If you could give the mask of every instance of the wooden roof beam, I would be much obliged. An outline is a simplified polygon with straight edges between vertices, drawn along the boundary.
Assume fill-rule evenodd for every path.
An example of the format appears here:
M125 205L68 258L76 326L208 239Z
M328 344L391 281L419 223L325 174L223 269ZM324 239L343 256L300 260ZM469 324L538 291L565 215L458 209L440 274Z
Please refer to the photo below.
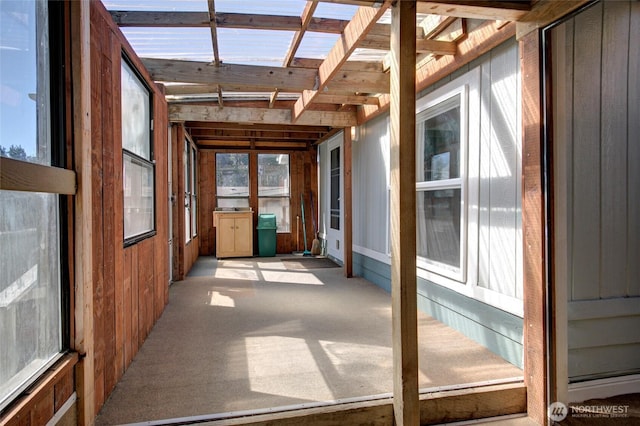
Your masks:
M568 0L564 1L550 0L540 0L533 5L530 12L521 17L516 24L516 38L520 39L529 33L537 29L545 26L587 4L591 0Z
M208 121L242 123L287 124L292 124L292 111L288 109L253 108L231 107L221 108L217 106L178 104L173 104L169 107L169 120L174 122L195 121ZM297 120L298 125L316 125L336 127L348 127L357 125L356 112L309 111L305 111Z
M294 106L292 116L293 122L297 121L301 116L305 110L307 105L312 102L317 95L322 92L329 82L336 74L347 60L358 44L367 34L391 4L389 0L385 0L380 8L362 7L359 8L345 29L341 36L318 69L318 83L315 90L305 90Z
M531 9L531 2L528 0L432 0L427 1L417 0L417 13L422 13L465 18L473 18L489 20L496 20L517 21L528 13Z
M232 122L221 122L209 121L205 122L198 121L194 122L186 122L185 127L192 129L234 129L245 130L249 128L253 131L273 131L292 132L325 133L329 131L331 127L325 126L314 126L305 125L305 126L286 124L244 123L243 124Z
M319 94L314 101L317 103L339 104L362 105L378 105L379 103L378 97L374 96L352 95L347 95Z
M317 73L313 70L298 68L288 68L261 66L230 64L221 63L218 67L208 62L186 61L167 59L143 58L142 62L155 81L206 84L218 84L224 88L228 85L249 86L253 88L262 88L262 90L272 90L277 87L284 91L296 92L315 87Z

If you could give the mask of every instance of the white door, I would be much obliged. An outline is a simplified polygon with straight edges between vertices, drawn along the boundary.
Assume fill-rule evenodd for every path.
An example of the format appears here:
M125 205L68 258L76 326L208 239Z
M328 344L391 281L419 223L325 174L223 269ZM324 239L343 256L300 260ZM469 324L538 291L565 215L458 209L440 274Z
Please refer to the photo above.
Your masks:
M341 134L328 142L328 156L327 154L328 165L326 175L326 185L328 198L325 204L326 208L325 215L327 219L326 225L327 245L327 255L341 261L344 259L343 238L344 221L343 208L343 152L342 152L343 140Z

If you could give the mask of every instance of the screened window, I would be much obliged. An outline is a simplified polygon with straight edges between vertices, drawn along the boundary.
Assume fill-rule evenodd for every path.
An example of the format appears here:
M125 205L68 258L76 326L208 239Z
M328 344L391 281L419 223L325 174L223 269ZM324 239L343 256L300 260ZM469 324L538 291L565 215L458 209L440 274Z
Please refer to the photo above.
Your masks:
M155 226L154 206L155 190L154 179L155 169L153 160L151 106L151 96L149 90L123 57L121 69L121 93L123 168L124 200L124 233L125 241L131 243L139 240L153 233Z
M465 224L464 201L464 164L463 147L466 142L463 131L462 101L463 93L459 92L438 100L417 115L417 140L418 144L417 159L417 248L418 260L427 269L463 282L464 273L463 256L465 246L463 231Z
M249 207L249 155L245 153L216 153L216 183L217 207L222 208Z
M336 230L340 230L340 148L336 148L330 151L330 227Z
M290 181L289 154L258 154L258 213L275 213L278 233L290 233Z
M185 234L186 242L189 242L197 233L197 184L196 173L197 155L195 146L191 143L189 139L185 139L185 145L183 155L185 186Z
M61 222L59 194L0 190L0 302L0 411L25 389L58 358L66 346L65 315L61 309L65 295L61 270L62 250L60 240L63 233ZM60 124L64 122L62 98L51 93L64 93L64 77L61 73L64 54L62 50L62 10L56 2L26 1L0 1L0 124L0 156L50 166L64 166L58 154L64 140ZM63 118L52 123L53 116Z

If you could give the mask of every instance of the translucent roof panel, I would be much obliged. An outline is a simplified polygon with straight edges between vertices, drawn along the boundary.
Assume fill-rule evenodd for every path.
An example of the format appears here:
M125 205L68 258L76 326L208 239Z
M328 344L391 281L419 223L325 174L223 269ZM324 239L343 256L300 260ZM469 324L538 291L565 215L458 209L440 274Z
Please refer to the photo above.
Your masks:
M261 30L235 29L227 28L218 28L217 33L220 59L225 63L270 66L282 66L284 58L293 38L293 32L285 31Z
M358 8L358 6L350 5L338 5L333 3L319 2L313 16L320 18L326 18L346 20L351 20Z
M128 0L101 0L105 7L109 10L147 11L208 11L208 6L206 0Z
M295 56L299 57L321 59L325 59L327 55L339 38L339 34L334 34L311 32L306 32Z
M126 27L121 29L123 33L139 57L145 58L177 59L209 62L213 61L213 51L211 37L211 32L209 28L144 28Z
M273 15L296 16L301 16L306 2L302 0L268 0L264 1L248 0L215 0L215 6L216 12L225 13L237 13L254 14ZM203 2L206 8L207 0L198 0Z

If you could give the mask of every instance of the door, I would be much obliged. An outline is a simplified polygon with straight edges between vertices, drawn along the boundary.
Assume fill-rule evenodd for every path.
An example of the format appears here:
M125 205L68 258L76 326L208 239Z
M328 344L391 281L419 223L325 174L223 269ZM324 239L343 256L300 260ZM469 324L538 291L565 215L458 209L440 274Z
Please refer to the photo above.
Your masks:
M343 173L342 136L341 134L328 142L328 162L326 187L328 188L328 199L326 205L327 210L324 214L327 219L326 227L327 231L327 255L343 262L343 231L344 227L342 194L343 192Z
M171 124L169 124L167 133L168 137L167 142L167 165L168 187L168 236L168 267L169 275L168 279L170 285L173 280L173 204L175 197L173 193L172 182L172 150L171 135L172 133Z

